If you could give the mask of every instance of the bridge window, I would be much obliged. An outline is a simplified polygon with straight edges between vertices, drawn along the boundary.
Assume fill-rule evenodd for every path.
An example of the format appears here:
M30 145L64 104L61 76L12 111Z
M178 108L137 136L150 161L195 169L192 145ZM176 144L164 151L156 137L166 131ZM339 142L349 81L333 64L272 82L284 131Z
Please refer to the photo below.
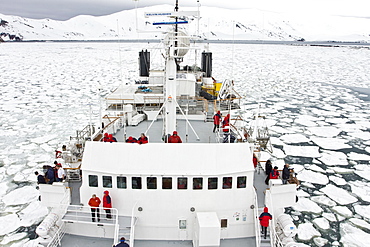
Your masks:
M223 189L231 189L232 187L232 177L223 177Z
M186 229L186 224L187 226L186 220L179 220L179 229Z
M201 190L203 186L203 178L199 178L200 177L196 178L193 178L193 189L196 190Z
M187 178L183 177L179 177L181 178L178 178L178 184L177 186L179 190L186 189L187 189Z
M132 189L142 189L141 177L132 177Z
M237 177L237 188L246 188L246 176L239 176L241 177Z
M172 189L172 178L170 177L163 177L162 180L162 189Z
M126 177L117 177L117 188L127 189L125 188L127 188L127 184Z
M157 189L157 178L155 177L147 177L147 189Z
M209 190L216 189L217 189L218 183L218 178L216 177L210 177L212 178L208 178L208 188Z
M106 188L112 188L112 177L110 176L103 176L103 187Z
M89 175L89 186L92 187L98 187L98 176L96 175Z

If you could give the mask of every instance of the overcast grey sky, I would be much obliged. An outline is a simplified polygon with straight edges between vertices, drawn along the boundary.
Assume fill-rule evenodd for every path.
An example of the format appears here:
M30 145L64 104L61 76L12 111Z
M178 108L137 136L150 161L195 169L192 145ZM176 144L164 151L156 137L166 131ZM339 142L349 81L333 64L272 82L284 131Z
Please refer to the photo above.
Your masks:
M174 5L175 0L140 0L136 2L132 0L0 0L0 13L8 15L13 15L36 19L49 18L59 20L66 20L77 15L91 15L98 16L110 14L124 10L135 8L136 3L140 7L162 4L169 4ZM274 0L199 0L202 6L213 6L233 9L244 8L255 8L280 12L285 11L302 12L312 12L313 15L322 12L327 12L341 15L370 17L370 0ZM197 0L179 0L180 6L197 6Z

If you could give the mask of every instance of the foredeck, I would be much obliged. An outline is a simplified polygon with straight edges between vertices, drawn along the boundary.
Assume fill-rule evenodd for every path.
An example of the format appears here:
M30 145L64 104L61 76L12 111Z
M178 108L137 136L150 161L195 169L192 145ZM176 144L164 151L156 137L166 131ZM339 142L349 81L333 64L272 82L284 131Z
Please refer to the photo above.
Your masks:
M195 135L187 121L183 120L178 120L177 129L178 134L181 138L184 144L187 142L192 143L216 143L217 133L213 133L213 122L207 122L199 120L193 120L189 121L191 125L196 131L197 136ZM130 136L137 138L139 138L141 133L146 133L147 137L149 138L149 142L159 143L163 143L162 137L163 119L159 119L155 121L145 121L141 123L137 126L127 126L121 129L114 135L118 142L122 142ZM198 135L199 139L196 139Z

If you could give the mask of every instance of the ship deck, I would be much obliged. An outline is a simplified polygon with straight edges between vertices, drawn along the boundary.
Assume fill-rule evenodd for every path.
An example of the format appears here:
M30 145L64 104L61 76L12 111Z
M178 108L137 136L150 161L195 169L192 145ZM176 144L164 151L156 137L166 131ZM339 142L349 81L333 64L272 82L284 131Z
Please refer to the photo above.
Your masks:
M222 133L213 133L213 122L208 122L197 120L190 121L191 125L197 132L199 140L185 120L178 120L177 130L183 142L198 143L216 143L218 138L222 137ZM163 120L160 119L153 122L151 121L146 121L142 122L137 126L127 126L117 131L115 135L118 142L122 142L130 136L137 138L142 134L146 132L150 142L158 143L159 142L163 142L162 135ZM112 239L84 237L74 235L66 234L62 240L62 246L97 246L101 247L106 246L112 246ZM254 185L257 191L258 205L259 209L263 208L264 204L264 192L267 187L264 182L265 176L263 169L257 167L254 178ZM173 241L135 240L134 245L137 247L160 246L164 247L177 246L193 246L192 241ZM256 246L255 237L250 238L230 239L221 240L221 247L252 246ZM69 185L72 189L72 204L79 205L80 203L79 188L81 186L81 182L69 182Z

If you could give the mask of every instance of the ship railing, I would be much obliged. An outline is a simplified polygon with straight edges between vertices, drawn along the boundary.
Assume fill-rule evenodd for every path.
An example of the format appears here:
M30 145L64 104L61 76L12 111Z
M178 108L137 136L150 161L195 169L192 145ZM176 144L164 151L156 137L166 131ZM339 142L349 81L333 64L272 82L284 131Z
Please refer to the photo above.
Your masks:
M270 233L270 240L271 246L279 247L283 247L284 246L281 241L276 231L277 224L276 223L276 218L274 214L273 216L274 209L273 204L272 197L271 193L268 192L270 204L269 205L269 210L271 213L272 214L271 227L269 227Z
M65 221L69 221L82 222L91 223L91 208L90 206L72 205L68 205L64 219ZM109 223L114 225L119 223L118 222L118 210L114 208L110 208L98 207L100 211L101 214L103 212L100 210L109 209L111 210L111 215L113 216Z
M63 222L62 222L56 233L54 235L51 240L48 244L47 247L55 247L62 246L61 243L61 241L64 235L65 235L66 229L66 224Z
M137 203L138 202L136 202L132 209L131 220L130 238L130 241L131 247L134 247L135 231L135 226L137 221L137 217L135 215L135 210Z
M256 247L260 247L261 239L261 233L260 235L261 229L259 221L258 206L258 201L257 196L256 189L254 189L254 211L253 209L255 220L255 227L256 243Z

